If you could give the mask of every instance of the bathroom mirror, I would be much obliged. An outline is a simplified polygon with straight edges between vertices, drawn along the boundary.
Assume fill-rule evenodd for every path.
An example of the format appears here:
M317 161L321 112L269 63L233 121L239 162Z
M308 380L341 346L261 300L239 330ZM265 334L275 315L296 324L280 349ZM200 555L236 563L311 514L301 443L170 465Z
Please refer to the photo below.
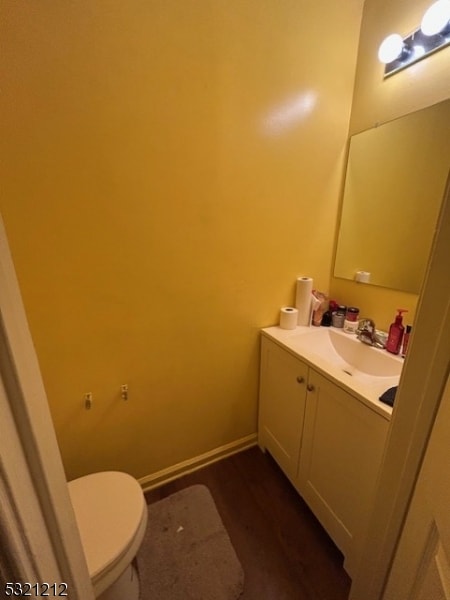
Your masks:
M450 167L450 99L410 114L355 135L351 138L348 158L334 271L335 277L355 280L358 271L370 273L369 283L376 285L418 294L422 283Z

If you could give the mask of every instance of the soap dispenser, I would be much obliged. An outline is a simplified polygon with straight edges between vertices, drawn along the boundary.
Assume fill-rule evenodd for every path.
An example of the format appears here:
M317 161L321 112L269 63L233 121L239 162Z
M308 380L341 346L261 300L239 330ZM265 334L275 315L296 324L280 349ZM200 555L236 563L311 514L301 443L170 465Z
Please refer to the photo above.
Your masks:
M404 327L402 323L402 313L407 312L407 309L397 309L398 313L395 318L395 321L391 325L389 329L389 333L388 338L386 345L386 350L394 354L399 354L401 346L403 336L404 332Z

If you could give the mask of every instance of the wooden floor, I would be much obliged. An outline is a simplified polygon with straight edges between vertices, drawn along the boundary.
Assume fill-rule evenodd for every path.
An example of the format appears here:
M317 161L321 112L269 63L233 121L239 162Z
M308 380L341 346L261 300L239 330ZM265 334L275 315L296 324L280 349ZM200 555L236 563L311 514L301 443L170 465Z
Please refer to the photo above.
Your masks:
M342 566L343 558L321 526L270 456L262 453L257 446L183 477L145 494L148 503L156 501L190 485L201 483L209 488L245 573L245 588L240 600L347 600L351 582Z

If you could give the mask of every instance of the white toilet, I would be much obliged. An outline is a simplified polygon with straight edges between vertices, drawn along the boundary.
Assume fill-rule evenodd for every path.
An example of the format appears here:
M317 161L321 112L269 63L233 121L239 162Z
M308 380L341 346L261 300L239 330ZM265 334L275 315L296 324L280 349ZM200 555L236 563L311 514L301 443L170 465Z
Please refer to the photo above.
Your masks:
M139 600L139 579L133 561L142 542L147 525L147 506L140 484L131 476L122 472L109 471L95 473L73 480L68 483L70 497L72 502L88 567L96 598L100 600Z

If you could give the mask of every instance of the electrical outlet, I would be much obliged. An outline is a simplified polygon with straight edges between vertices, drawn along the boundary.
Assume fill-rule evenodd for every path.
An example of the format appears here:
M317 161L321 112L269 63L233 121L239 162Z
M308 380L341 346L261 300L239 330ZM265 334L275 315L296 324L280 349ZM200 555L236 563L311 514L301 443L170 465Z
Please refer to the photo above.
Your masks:
M86 410L90 410L92 408L93 400L93 396L91 392L89 392L84 394L84 398L85 408Z
M120 390L121 388L121 398L124 400L128 400L128 384L122 384Z

